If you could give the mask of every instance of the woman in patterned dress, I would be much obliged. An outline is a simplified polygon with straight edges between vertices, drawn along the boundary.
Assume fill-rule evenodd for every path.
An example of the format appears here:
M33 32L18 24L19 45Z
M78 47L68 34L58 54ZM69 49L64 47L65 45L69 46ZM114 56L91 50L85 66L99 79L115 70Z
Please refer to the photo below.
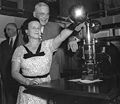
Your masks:
M60 45L66 38L70 36L73 31L74 30L69 29L65 29L61 31L61 32L56 38L43 41L42 40L41 31L41 26L39 20L36 18L33 17L26 20L26 26L24 27L26 35L25 33L24 37L26 37L27 35L28 42L24 45L17 47L13 55L12 60L12 74L13 78L17 80L21 85L19 88L18 96L17 100L17 104L47 104L47 100L41 97L42 98L29 94L27 94L23 92L25 89L24 85L30 85L37 84L51 80L49 73L52 60L52 56L53 52L57 50L57 49Z

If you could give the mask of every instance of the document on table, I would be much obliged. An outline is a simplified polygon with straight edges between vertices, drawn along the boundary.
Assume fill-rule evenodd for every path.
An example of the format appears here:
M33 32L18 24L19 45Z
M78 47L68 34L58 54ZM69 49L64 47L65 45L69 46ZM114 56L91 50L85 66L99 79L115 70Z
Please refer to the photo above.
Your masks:
M92 80L84 79L85 80L81 79L72 79L68 81L77 82L86 83L86 84L98 82L103 81L99 79Z

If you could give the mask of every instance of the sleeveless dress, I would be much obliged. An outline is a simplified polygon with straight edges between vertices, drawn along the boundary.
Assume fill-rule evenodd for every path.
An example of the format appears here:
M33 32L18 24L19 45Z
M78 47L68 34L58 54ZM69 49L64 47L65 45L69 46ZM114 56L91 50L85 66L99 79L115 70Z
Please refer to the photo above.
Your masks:
M36 77L36 80L40 82L41 84L41 80L43 82L50 81L51 79L49 73L51 65L52 59L52 55L55 50L52 45L53 43L53 39L51 39L49 40L43 41L39 46L35 54L32 53L27 47L23 46L21 46L17 47L13 55L12 60L12 61L16 61L20 63L21 71L22 71L22 75L26 77L31 80L32 79L34 79L31 77L39 76L43 76L40 78ZM19 89L17 101L17 104L47 104L47 99L42 98L29 94L22 92L26 89L25 88L24 86L20 86Z

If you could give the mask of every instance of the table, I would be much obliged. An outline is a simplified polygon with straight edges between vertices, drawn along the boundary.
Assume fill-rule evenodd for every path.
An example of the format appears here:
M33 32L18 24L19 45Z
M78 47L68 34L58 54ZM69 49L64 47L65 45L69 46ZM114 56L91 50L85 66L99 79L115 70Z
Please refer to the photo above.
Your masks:
M50 82L46 82L39 85L29 86L25 86L28 88L23 92L28 93L38 96L41 96L42 93L46 94L49 97L53 97L56 103L57 104L107 104L114 103L116 98L118 95L119 86L118 84L119 80L115 77L110 77L112 78L107 78L101 79L104 81L92 83L88 84L86 84L79 82L73 82L66 80L62 79L58 80L54 80Z

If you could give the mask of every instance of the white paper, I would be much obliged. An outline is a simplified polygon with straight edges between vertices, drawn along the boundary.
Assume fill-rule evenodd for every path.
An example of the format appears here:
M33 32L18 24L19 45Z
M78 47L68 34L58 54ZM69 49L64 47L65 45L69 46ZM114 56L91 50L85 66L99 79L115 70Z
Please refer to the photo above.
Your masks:
M78 79L73 79L68 81L77 82L86 83L86 84L98 82L103 81L99 79L92 80L88 80L84 79L86 80Z

